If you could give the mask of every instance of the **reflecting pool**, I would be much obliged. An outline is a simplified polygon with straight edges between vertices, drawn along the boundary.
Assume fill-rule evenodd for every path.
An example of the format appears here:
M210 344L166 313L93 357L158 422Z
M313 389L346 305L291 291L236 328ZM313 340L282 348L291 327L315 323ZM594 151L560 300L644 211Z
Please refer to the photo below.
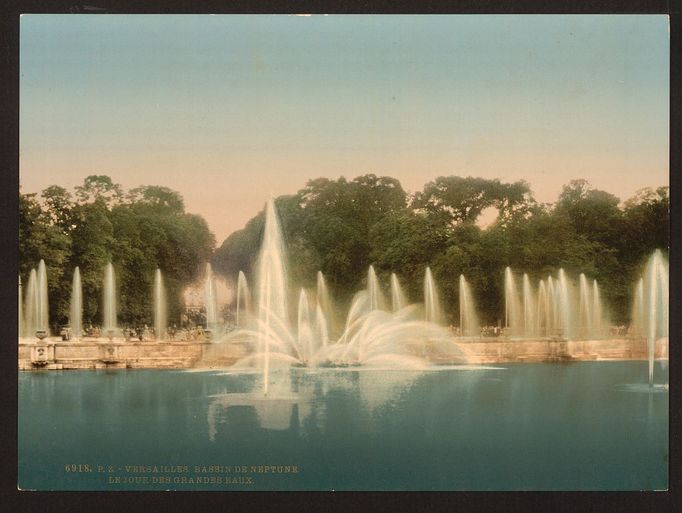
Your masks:
M668 485L668 388L648 388L647 363L630 361L435 367L431 370L293 369L271 372L268 394L264 396L261 372L138 370L20 372L19 379L19 487L23 489L108 490L634 490L666 489ZM668 383L667 368L657 368L656 381Z

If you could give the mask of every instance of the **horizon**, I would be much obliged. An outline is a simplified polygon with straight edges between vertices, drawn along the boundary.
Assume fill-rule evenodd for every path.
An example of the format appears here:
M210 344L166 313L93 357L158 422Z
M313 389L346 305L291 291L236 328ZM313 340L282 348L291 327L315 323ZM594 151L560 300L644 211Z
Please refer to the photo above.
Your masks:
M439 176L458 175L528 182L538 203L553 203L570 180L581 178L625 201L641 188L669 186L669 42L667 15L576 16L245 16L25 15L21 17L20 52L20 182L23 193L37 193L53 183L71 190L88 175L105 174L128 190L141 185L162 185L182 193L187 211L205 218L218 246L262 209L269 195L294 194L312 177L351 178L369 173L397 178L409 194Z

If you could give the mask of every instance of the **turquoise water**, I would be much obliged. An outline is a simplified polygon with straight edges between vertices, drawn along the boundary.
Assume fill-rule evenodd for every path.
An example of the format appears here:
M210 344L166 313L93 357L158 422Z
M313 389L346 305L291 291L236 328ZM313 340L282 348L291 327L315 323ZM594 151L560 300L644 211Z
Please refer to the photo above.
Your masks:
M667 489L668 479L668 392L660 387L652 392L646 386L646 362L582 362L563 364L506 364L490 368L443 368L432 371L360 371L324 369L312 374L299 368L273 375L270 396L263 398L260 375L156 370L21 372L19 378L19 487L23 489L102 490L166 489L207 490L635 490ZM667 370L656 365L657 381L667 384Z

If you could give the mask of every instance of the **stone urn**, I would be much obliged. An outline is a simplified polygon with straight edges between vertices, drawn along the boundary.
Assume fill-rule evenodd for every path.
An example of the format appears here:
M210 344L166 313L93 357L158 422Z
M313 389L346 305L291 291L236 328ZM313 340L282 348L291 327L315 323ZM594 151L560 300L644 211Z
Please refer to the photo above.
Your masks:
M47 331L45 330L37 330L35 334L36 337L41 341L43 341L48 335Z

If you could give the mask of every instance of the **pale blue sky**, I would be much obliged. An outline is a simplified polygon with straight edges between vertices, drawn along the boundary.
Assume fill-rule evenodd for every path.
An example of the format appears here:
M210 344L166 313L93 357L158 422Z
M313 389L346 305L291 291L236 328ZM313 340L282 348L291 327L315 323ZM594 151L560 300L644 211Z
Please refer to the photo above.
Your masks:
M668 184L669 33L667 16L286 16L26 15L21 17L21 121L21 180L23 192L36 192L53 183L73 187L89 174L107 174L128 188L148 183L165 185L182 191L189 210L205 216L219 241L258 212L270 193L293 193L314 176L351 177L370 172L395 176L412 192L439 175L454 174L528 180L540 201L554 201L565 182L580 177L625 199L641 187Z

